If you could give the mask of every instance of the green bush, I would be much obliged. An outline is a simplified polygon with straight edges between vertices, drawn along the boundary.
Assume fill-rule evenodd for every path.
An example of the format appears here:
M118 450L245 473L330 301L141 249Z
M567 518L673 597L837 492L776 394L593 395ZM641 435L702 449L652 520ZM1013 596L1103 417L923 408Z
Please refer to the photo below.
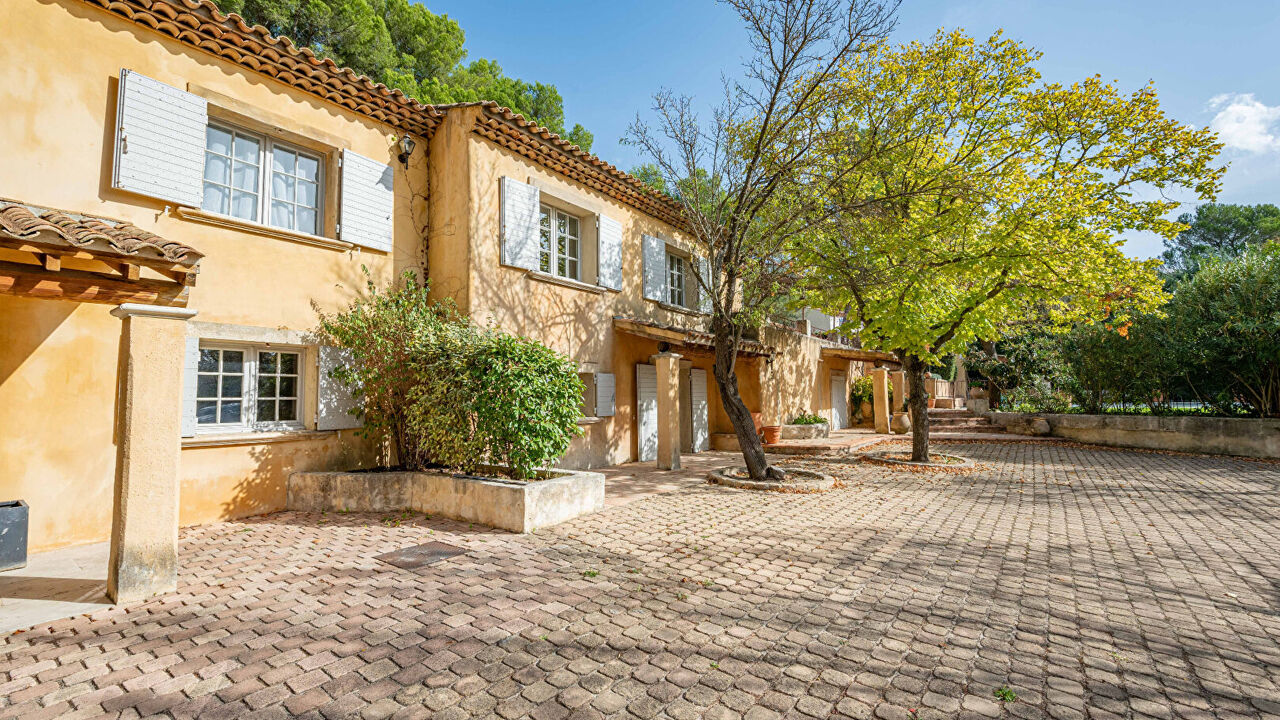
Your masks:
M850 403L855 412L859 409L862 403L873 403L873 382L870 375L863 375L854 379L851 385L850 394Z
M498 472L520 479L531 478L562 455L578 432L583 387L572 361L534 341L473 325L447 305L430 303L426 289L408 273L400 287L381 294L370 284L369 295L337 315L321 315L321 331L333 343L350 351L353 362L334 373L363 399L364 434L393 444L400 464L411 470L437 465L471 474L489 465Z
M802 413L791 420L790 424L795 425L813 425L827 423L826 419L816 414L808 413Z

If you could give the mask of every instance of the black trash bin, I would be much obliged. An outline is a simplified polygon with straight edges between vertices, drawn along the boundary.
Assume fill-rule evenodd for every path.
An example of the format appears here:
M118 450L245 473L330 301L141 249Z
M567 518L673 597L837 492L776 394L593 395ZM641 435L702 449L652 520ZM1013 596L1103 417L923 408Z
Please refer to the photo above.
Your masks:
M17 500L15 501L0 501L0 571L23 568L27 563L28 520L29 508L25 501Z

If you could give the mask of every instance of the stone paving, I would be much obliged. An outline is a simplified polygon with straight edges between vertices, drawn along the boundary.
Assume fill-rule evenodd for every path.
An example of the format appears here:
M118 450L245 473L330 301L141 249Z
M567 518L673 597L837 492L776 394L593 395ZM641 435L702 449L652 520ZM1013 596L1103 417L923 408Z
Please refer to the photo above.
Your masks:
M982 443L945 447L982 463L970 474L915 473L864 464L851 465L842 489L820 494L783 495L722 488L695 482L532 535L519 536L437 519L286 513L182 531L180 592L136 607L103 611L0 639L0 717L288 717L777 718L1278 718L1280 706L1280 465L1256 462L1051 445ZM412 573L382 564L373 555L430 540L462 545L468 553Z

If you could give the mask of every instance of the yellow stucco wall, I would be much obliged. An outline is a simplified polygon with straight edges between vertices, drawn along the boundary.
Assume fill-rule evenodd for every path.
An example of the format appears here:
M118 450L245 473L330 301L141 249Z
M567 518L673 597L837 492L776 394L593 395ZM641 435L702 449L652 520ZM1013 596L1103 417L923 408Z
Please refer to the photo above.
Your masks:
M0 27L21 29L21 40L0 43L0 67L6 68L6 82L0 85L0 196L38 205L119 218L198 249L206 255L189 303L200 321L305 331L316 327L316 308L330 311L344 306L365 288L364 266L374 281L385 286L404 270L422 268L426 214L425 197L427 181L423 151L417 152L408 172L394 160L396 129L356 114L75 0L13 0L0 4ZM117 86L120 67L210 99L210 113L246 111L292 135L342 147L393 165L396 172L395 244L392 253L319 247L244 230L218 227L179 217L162 202L111 188ZM116 451L114 431L121 323L106 306L0 296L0 468L0 499L21 497L31 504L31 550L105 539L109 535ZM186 524L281 509L286 471L362 461L369 453L348 433L297 442L225 448L187 448L182 453L181 521ZM337 182L336 168L329 167L326 186ZM334 202L327 212L332 230Z

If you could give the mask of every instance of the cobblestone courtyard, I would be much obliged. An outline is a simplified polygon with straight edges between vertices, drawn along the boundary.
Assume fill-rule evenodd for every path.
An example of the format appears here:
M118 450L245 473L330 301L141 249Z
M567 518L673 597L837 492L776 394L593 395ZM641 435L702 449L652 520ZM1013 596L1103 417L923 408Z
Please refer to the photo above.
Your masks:
M831 717L1280 718L1280 464L1032 444L945 445L984 464L971 474L915 474L860 463L842 489L814 495L761 494L694 483L532 535L519 536L418 516L280 514L182 531L180 592L141 606L64 621L0 640L0 717L142 716L209 717L634 717L711 718ZM462 546L467 553L417 571L400 570L373 559L380 553L434 540ZM1008 688L1017 699L998 701L998 688Z

